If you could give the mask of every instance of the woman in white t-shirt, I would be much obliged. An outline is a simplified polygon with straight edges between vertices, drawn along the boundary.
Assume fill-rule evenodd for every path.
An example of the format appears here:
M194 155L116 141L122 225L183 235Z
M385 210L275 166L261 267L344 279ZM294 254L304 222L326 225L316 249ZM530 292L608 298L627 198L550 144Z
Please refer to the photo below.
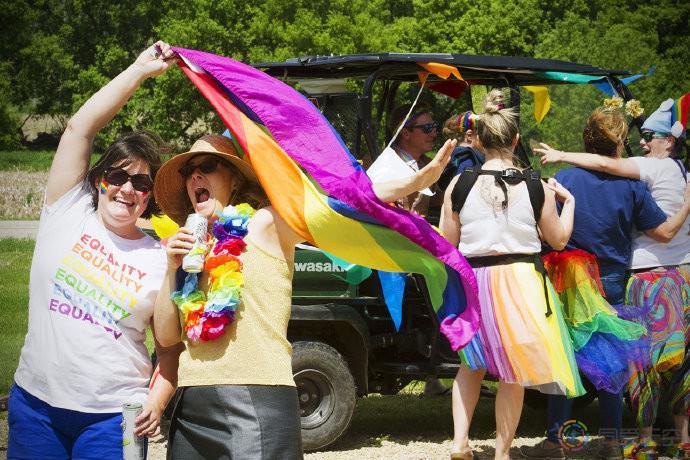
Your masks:
M534 151L542 155L542 163L565 162L579 167L644 181L658 205L668 216L684 214L685 219L677 222L682 228L665 242L658 242L638 231L633 241L632 274L627 288L626 303L650 309L646 326L652 333L651 342L653 367L649 370L636 369L628 389L632 410L636 416L640 434L639 440L627 450L652 454L656 453L656 445L651 437L658 408L661 388L668 386L675 426L680 436L678 448L690 454L690 437L688 433L688 410L690 406L690 359L685 351L690 337L690 324L687 320L690 314L690 246L690 188L687 184L687 172L680 161L671 157L685 129L678 122L672 123L673 100L669 99L643 123L640 144L645 153L645 157L615 158L591 154L562 152L545 145Z
M122 458L122 406L127 403L141 403L144 409L135 422L135 433L141 436L154 434L157 430L161 413L174 389L178 350L157 348L161 374L148 386L153 369L144 340L153 314L153 305L166 268L165 252L158 242L141 231L136 224L138 217L149 217L159 210L152 197L153 180L161 163L160 154L163 144L159 137L146 133L132 133L123 136L110 146L96 163L89 169L93 141L98 131L112 119L145 79L164 73L172 54L167 44L160 41L143 52L136 61L96 93L72 116L61 139L50 170L31 269L28 329L9 399L8 458Z

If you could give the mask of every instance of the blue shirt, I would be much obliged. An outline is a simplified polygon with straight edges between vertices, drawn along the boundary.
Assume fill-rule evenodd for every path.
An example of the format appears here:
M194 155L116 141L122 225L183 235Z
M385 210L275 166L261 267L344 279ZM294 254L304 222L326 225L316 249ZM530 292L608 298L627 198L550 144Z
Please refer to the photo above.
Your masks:
M667 217L654 200L643 182L579 168L567 168L556 174L556 179L575 196L575 208L574 229L567 247L581 249L593 254L599 259L600 263L629 266L632 254L632 241L631 232L635 226L640 231L652 229L666 221Z

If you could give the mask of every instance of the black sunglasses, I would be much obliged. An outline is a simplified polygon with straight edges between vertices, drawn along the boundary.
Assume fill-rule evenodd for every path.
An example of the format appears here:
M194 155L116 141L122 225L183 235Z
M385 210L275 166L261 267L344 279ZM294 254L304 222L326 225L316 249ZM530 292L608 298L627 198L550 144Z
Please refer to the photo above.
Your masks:
M185 179L191 176L197 168L204 174L209 174L215 171L219 164L223 163L222 159L215 157L211 157L203 160L200 164L188 163L181 167L179 170L180 175Z
M136 191L143 192L150 192L153 188L153 179L147 174L138 174L130 175L128 172L121 168L110 168L105 170L103 177L105 181L114 186L122 186L128 182L131 182L132 186Z
M655 138L664 138L668 137L668 135L663 133L659 133L654 131L645 131L640 133L640 135L642 139L646 142L650 142Z
M411 130L415 128L420 128L425 134L429 134L436 129L437 129L437 123L433 122L429 123L422 124L416 125L411 125L406 127Z

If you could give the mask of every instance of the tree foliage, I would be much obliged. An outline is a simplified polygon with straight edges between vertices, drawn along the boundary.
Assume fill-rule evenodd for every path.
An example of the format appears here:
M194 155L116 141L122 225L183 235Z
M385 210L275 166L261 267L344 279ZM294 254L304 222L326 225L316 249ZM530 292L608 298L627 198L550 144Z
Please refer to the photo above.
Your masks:
M0 106L0 146L17 144L21 119L17 114L69 116L96 90L130 63L141 50L158 37L176 45L227 55L248 62L277 61L302 55L378 52L451 52L555 58L644 73L654 63L657 67L653 76L636 82L631 88L649 113L666 97L677 97L690 90L690 67L686 65L690 54L690 3L673 0L658 0L621 2L610 0L529 0L472 2L468 0L402 0L394 3L381 0L281 0L249 2L237 0L165 0L161 3L136 0L107 1L103 0L14 0L0 9L0 19L6 27L0 28L0 87L5 95ZM146 128L182 144L204 132L221 128L206 102L178 70L173 70L143 86L111 124L100 135L98 142L102 147L122 131ZM602 102L603 94L594 88L553 88L551 112L539 126L528 116L523 117L523 135L557 143L566 148L579 148L582 122L590 110ZM530 110L531 94L523 93L525 113ZM448 112L454 108L444 102L441 112Z

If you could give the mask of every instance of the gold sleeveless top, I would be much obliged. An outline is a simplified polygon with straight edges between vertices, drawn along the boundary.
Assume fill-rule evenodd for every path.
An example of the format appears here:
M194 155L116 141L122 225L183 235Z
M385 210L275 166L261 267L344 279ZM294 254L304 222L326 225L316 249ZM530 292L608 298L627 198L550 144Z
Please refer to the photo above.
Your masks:
M285 260L270 255L252 243L248 235L244 240L247 244L246 251L240 256L243 266L244 285L241 292L241 301L235 314L235 321L229 325L223 335L211 341L200 341L194 344L185 340L186 348L179 357L178 386L192 386L226 384L251 385L276 385L295 386L292 374L291 360L292 348L286 337L291 310L292 268Z

